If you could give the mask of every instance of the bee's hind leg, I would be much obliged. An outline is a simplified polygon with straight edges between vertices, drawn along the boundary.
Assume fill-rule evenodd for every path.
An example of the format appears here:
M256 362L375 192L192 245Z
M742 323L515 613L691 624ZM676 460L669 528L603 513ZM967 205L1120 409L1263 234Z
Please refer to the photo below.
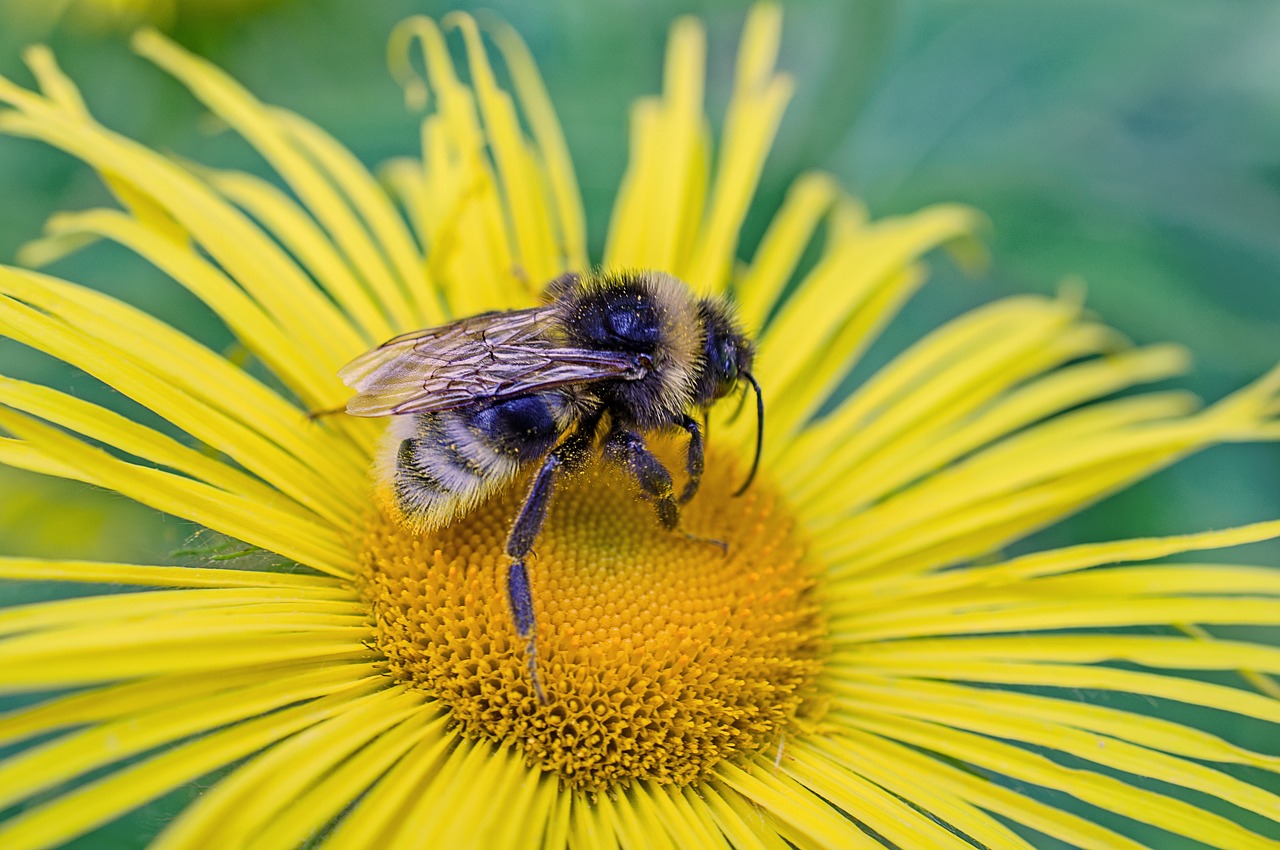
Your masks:
M532 596L525 561L544 523L556 475L563 462L558 450L548 454L531 485L523 505L511 529L506 544L506 553L512 559L508 572L507 591L512 614L518 635L527 641L526 656L529 673L536 694L540 702L545 704L547 699L538 674L536 646L536 622Z
M727 544L722 541L690 534L679 529L679 503L675 497L671 474L662 463L647 447L642 437L635 432L619 429L609 433L604 445L604 453L606 458L627 470L637 482L646 498L653 502L660 524L666 529L680 534L689 540L715 545L727 555ZM698 455L699 471L701 466L701 439L697 443L699 451ZM690 454L691 467L693 450L691 445Z

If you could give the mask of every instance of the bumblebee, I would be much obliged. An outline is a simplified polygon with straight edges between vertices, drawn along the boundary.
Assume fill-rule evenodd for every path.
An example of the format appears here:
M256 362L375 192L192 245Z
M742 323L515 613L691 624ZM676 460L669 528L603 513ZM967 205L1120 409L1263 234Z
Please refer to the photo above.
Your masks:
M338 376L357 393L345 406L349 415L393 418L375 464L379 478L389 486L402 523L419 532L439 527L483 502L532 465L538 468L506 541L508 599L517 633L526 640L529 671L538 697L545 700L537 674L534 609L525 562L540 531L557 478L582 466L597 450L630 474L666 530L678 530L679 506L695 496L703 470L704 426L694 417L744 381L755 390L758 420L756 454L742 493L755 476L763 433L763 398L750 371L755 349L723 300L696 297L684 282L655 270L564 274L547 285L543 305L523 310L490 312L395 337L344 366ZM670 472L645 445L644 433L678 428L688 434L685 486L677 495Z

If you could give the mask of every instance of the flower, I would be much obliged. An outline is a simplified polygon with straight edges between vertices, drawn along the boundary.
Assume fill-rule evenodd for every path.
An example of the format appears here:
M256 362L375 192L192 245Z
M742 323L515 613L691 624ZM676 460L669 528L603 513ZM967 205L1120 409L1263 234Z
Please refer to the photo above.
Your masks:
M343 147L303 117L262 104L224 74L149 31L136 44L263 154L285 185L170 159L100 126L46 50L28 52L39 92L0 80L0 131L43 140L91 164L122 205L59 215L22 257L34 265L103 238L135 251L207 303L255 359L243 367L147 314L95 291L22 268L0 268L0 332L81 369L168 421L177 435L15 377L0 379L0 461L108 489L286 560L242 569L0 559L0 577L138 587L0 611L0 688L44 698L0 719L0 742L37 741L0 763L5 848L55 847L181 785L217 777L155 840L155 847L910 847L1024 847L1041 835L1084 847L1135 847L1133 821L1218 847L1266 846L1280 802L1264 785L1278 761L1201 730L1165 701L1277 724L1280 650L1223 627L1280 624L1280 579L1273 570L1159 559L1280 536L1280 520L1171 538L1121 540L1001 557L1004 546L1188 454L1216 443L1280 438L1280 370L1200 411L1184 393L1112 394L1180 372L1186 359L1176 346L1133 348L1083 314L1078 297L1005 299L961 317L918 342L846 398L837 391L851 364L925 278L920 256L943 242L971 258L975 212L951 206L875 223L825 175L801 176L748 262L737 266L739 228L791 87L775 69L780 12L761 4L746 22L723 138L713 158L701 104L705 42L698 23L684 18L673 27L663 94L635 106L631 161L612 218L603 265L669 270L703 292L730 293L760 341L756 375L768 394L768 435L759 480L741 500L730 496L750 456L753 423L714 411L703 492L686 508L685 528L727 542L727 552L660 531L614 470L599 466L562 486L531 564L547 703L534 696L499 578L518 488L439 531L417 536L378 511L367 471L381 422L305 415L344 403L339 366L393 333L533 302L540 281L589 265L583 215L565 143L531 57L510 30L492 31L515 92L499 87L477 25L466 15L445 19L462 36L471 84L460 81L441 30L426 18L407 21L393 37L394 64L411 96L434 103L423 124L422 155L387 165L388 194ZM1081 694L1132 694L1154 703L1122 706ZM1129 819L1102 823L1067 798ZM426 80L407 61L413 44L424 50Z

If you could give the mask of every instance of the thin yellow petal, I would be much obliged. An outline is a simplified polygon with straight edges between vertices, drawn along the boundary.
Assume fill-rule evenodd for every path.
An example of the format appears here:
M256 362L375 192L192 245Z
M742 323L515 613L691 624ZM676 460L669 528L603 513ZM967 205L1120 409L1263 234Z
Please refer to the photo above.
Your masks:
M1209 795L1251 812L1280 815L1280 797L1220 771L1133 742L1129 730L1174 752L1208 750L1229 756L1225 747L1212 747L1210 736L1177 733L1173 723L1144 722L1150 719L1059 700L987 689L980 690L948 682L921 682L899 679L840 683L838 704L860 708L873 704L877 713L890 713L1055 750L1115 770L1146 777ZM1280 759L1266 760L1253 754L1246 762L1275 770Z
M267 108L220 69L183 50L153 30L143 30L133 38L134 49L174 76L210 109L233 127L269 161L329 232L359 272L368 276L370 285L395 323L410 326L420 318L409 308L406 290L420 279L398 280L356 213L338 193L331 181L338 177L322 167L327 163L344 167L345 189L358 192L366 203L364 211L376 216L388 231L396 215L387 198L368 188L373 178L356 176L363 170L349 158L315 165L296 148L290 134ZM411 250L396 240L398 251Z
M22 52L23 59L36 79L38 87L44 95L68 111L87 117L89 113L82 96L75 84L64 74L58 65L51 50L46 45L31 45Z
M446 26L455 26L463 35L473 84L483 120L490 149L501 179L504 201L502 205L507 212L516 250L516 260L534 281L550 280L563 269L546 216L547 205L540 188L541 177L527 149L511 96L498 87L475 21L465 13L454 13L444 19Z
M1008 637L981 637L926 639L861 646L836 654L854 669L863 663L878 665L902 662L914 665L930 663L942 667L955 662L985 660L1022 660L1050 663L1098 663L1120 661L1158 668L1229 671L1243 667L1280 674L1280 648L1240 641L1163 636L1105 635L1038 635L1031 642ZM1043 672L1050 679L1056 667L1050 666Z
M509 747L478 747L473 759L461 767L458 774L452 779L437 783L424 806L433 809L436 815L427 832L433 837L428 842L441 847L458 847L475 840L480 846L491 847L498 824L490 815L496 809L518 816L513 807L513 799L520 780L528 771L521 754L513 752ZM403 840L400 846L408 850L421 846L413 831L407 827L401 833ZM523 840L517 847L527 846Z
M528 768L519 758L509 759L508 766L516 781L516 789L508 796L510 816L498 823L488 839L492 848L530 848L535 834L549 822L554 796L559 793L556 787L557 781L552 775ZM485 817L484 812L474 816Z
M860 754L851 757L849 745L832 735L821 735L796 741L789 749L789 758L818 763L826 774L842 786L849 784L844 777L854 774L866 780L873 784L876 793L886 792L910 805L909 813L901 819L908 822L920 817L923 812L958 830L979 846L990 848L1015 848L1031 850L1031 846L997 820L959 796L938 788L935 779L936 760L925 759L921 765L899 762L888 765Z
M1124 430L1095 431L1088 420L1107 413L1140 410L1146 400L1140 398L1099 405L1005 440L969 459L843 521L823 534L822 551L844 571L897 561L896 569L906 570L918 567L906 557L955 540L962 551L977 555L1069 513L1210 443L1214 436L1195 420L1156 422L1132 426ZM1084 432L1050 442L1052 431L1079 424ZM1158 398L1151 412L1165 416L1172 411Z
M425 738L396 763L352 809L323 841L324 850L358 850L387 847L394 830L413 809L419 798L420 791L429 783L456 739L456 733L445 728L446 724L432 724Z
M288 604L255 606L236 613L224 611L152 619L144 623L117 622L85 625L12 638L0 642L0 682L5 692L37 691L194 670L215 670L312 658L319 662L369 658L370 652L363 644L370 634L360 615L294 614Z
M295 350L311 361L320 374L331 374L364 345L348 322L280 248L245 217L184 168L148 149L87 122L70 120L46 109L35 109L31 114L15 113L0 114L0 130L16 135L40 139L81 159L99 171L118 172L159 203L199 241L200 245L252 295L287 333ZM7 93L0 85L0 99Z
M42 94L71 114L90 121L91 115L77 87L59 68L51 51L43 45L34 45L24 51L23 58L33 73ZM120 176L104 172L103 180L120 201L140 220L175 241L185 242L187 234L159 205Z
M585 216L578 184L563 134L540 74L525 44L512 27L498 20L491 27L494 38L510 71L515 90L538 145L551 187L559 224L558 233L562 242L561 252L565 256L568 269L586 269L589 264L586 247Z
M44 454L84 472L85 479L159 510L185 518L255 546L277 553L323 572L342 577L352 575L353 555L337 531L318 522L309 522L262 502L244 498L178 475L125 462L52 428L0 409L0 426Z
M746 769L724 762L716 770L716 774L724 783L769 812L772 816L823 847L862 848L877 850L883 846L862 832L849 820L816 795L783 775L772 773L772 764L766 768L757 763Z
M659 824L677 847L727 847L724 837L717 832L710 831L696 819L683 798L673 799L668 790L669 786L647 785L637 784L629 799L640 806L643 816L651 824Z
M773 3L758 3L749 12L740 43L735 83L725 121L709 207L687 264L676 269L676 273L701 292L721 292L725 289L735 258L740 229L753 195L783 112L794 88L789 77L773 74L781 31L781 7Z
M175 566L154 566L82 561L62 561L0 556L0 578L26 580L173 587L250 587L277 588L306 595L350 594L345 586L326 576L254 570Z
M602 803L603 797L597 800L597 805L601 812L602 819L608 823L623 850L637 850L644 847L653 850L677 850L678 845L674 844L665 830L657 829L653 819L651 808L642 808L637 799L637 793L643 793L642 789L634 787L624 796L620 796L616 806L610 801Z
M253 836L245 850L293 850L304 845L308 839L321 833L323 828L351 806L358 797L427 734L429 725L442 723L441 717L419 710L373 740L364 744L347 760L322 776L316 773L311 776L312 786L289 805L281 810Z
M245 498L263 502L307 520L315 520L318 514L332 522L346 524L352 520L352 504L332 500L332 490L326 499L317 500L312 492L297 488L296 483L306 487L308 474L299 483L290 474L300 470L290 462L282 464L280 454L271 459L257 452L267 444L256 441L257 446L245 445L245 449L259 456L247 455L225 443L222 447L236 460L280 486L278 490L220 460L215 459L116 413L54 390L0 376L0 404L44 420L147 461L170 469ZM303 503L294 504L281 497L287 493Z
M1032 299L1009 299L969 313L920 341L846 400L833 414L806 430L789 451L804 462L790 462L787 477L803 500L830 489L830 483L882 451L892 451L898 441L909 440L919 428L946 424L950 421L933 419L952 405L979 403L966 401L976 390L1004 371L1014 369L1005 386L1035 373L1027 369L1042 365L1028 361L1051 341L1063 337L1079 309L1075 305ZM834 471L816 459L825 454ZM827 503L818 500L813 507L820 512ZM988 391L988 398L999 392L998 384ZM829 446L840 446L833 459ZM1042 367L1055 365L1053 358Z
M1273 846L1272 842L1224 818L1195 805L1136 787L1116 778L1084 770L1064 768L1047 758L990 738L939 725L902 717L859 712L848 721L859 727L1003 774L1019 781L1029 782L1066 793L1105 810L1120 810L1130 817L1213 846L1245 849Z
M943 812L933 810L919 811L848 767L836 764L807 747L801 742L797 742L790 748L782 768L790 776L895 845L916 847L922 850L968 850L973 845L939 822Z
M197 702L160 705L155 710L115 719L25 750L0 764L0 805L9 806L96 769L176 741L263 714L300 701L369 688L379 674L367 664L322 669L206 696Z
M303 398L326 399L337 393L332 376L322 373L293 342L269 314L220 269L195 252L156 235L126 215L114 210L90 210L83 212L58 214L47 225L57 237L95 236L113 240L156 266L210 307L229 328L248 352L259 358L288 387ZM84 300L113 306L116 315L110 323L128 331L131 327L137 341L154 338L140 329L147 324L159 333L154 344L163 345L165 336L181 336L158 320L134 310L143 317L120 321L131 308L88 290ZM27 287L48 293L41 302L55 301L58 314L70 317L77 308L76 299L64 297L80 288L48 277L16 272L39 285ZM243 395L242 407L249 399L260 399L264 421L270 421L285 402L277 396L273 402L261 403L262 389ZM199 394L229 394L235 383L220 388L213 382ZM175 383L190 383L194 375L175 376ZM41 308L52 311L53 304L41 303ZM214 367L212 374L228 371ZM139 352L149 346L138 344ZM296 412L291 416L296 429ZM248 383L247 377L236 383ZM13 279L6 274L6 284Z
M421 325L436 325L445 320L436 284L428 277L424 257L385 191L352 153L326 132L301 116L286 110L276 109L271 113L291 134L295 143L318 163L322 172L331 178L350 200L356 211L368 225L380 251L389 261L408 302L409 312L400 316L399 289L387 297L394 320Z
M871 769L879 769L893 774L908 773L922 777L930 786L980 808L1086 850L1146 850L1145 846L1079 816L1055 808L996 783L983 776L879 736L854 728L842 729L840 738L826 737L821 745L844 757L844 762L863 766L873 762Z
M238 421L185 389L202 377L205 383L235 369L223 361L219 370L204 374L195 371L201 359L193 359L189 365L180 361L181 348L163 355L169 366L157 368L138 356L149 352L146 344L117 349L109 339L91 336L96 331L109 332L118 337L128 333L122 328L109 328L105 322L87 320L87 325L75 325L44 314L6 296L0 294L0 327L9 337L80 368L183 429L202 442L227 455L275 486L274 490L242 482L240 488L261 497L279 490L323 511L331 523L348 524L364 497L365 477L350 466L337 478L341 468L331 462L315 468L308 462L322 444L337 441L317 434L308 448L301 438L294 443L303 460L284 450L260 426ZM33 390L24 394L28 405L38 400L42 415L58 413L65 424L88 407L86 403L70 401L53 393ZM117 430L137 449L139 426L120 425L120 417L112 417ZM11 284L0 268L0 292L25 289ZM81 422L78 427L101 432L106 419L98 426ZM297 412L289 430L296 430L303 419ZM14 404L20 401L16 384L10 384ZM178 453L172 449L166 453L171 461ZM335 478L325 478L324 471L335 472ZM65 400L55 408L52 403L58 398ZM177 382L169 378L182 375Z
M724 795L712 784L704 784L695 791L686 788L686 793L695 793L705 800L719 828L735 848L742 850L788 850L788 846L775 829L767 825L758 811L752 811L746 801L734 792Z
M425 245L429 270L448 295L448 306L455 315L467 315L491 309L506 309L532 295L531 284L519 283L496 180L488 156L473 93L458 80L444 36L433 20L418 15L402 22L393 31L388 48L394 70L399 70L408 95L416 90L425 92L425 83L412 75L407 49L416 39L421 45L426 64L427 80L438 97L436 111L425 118L422 127L424 205L420 208L421 242Z
M1000 379L999 384L975 389L965 404L990 402L975 411L954 408L945 414L934 412L909 434L905 432L888 449L875 452L851 465L832 463L789 476L800 480L805 493L821 492L821 483L832 481L831 466L837 466L848 493L858 493L857 503L868 504L916 479L939 470L974 451L1034 423L1135 384L1159 380L1182 372L1187 361L1185 350L1176 346L1157 346L1092 360L1057 371L1008 393L1010 381L1060 364L1067 358L1093 353L1068 346L1046 348L1042 355L1023 359L1026 368ZM1005 394L995 399L992 390Z
M242 172L206 170L202 172L211 185L271 231L319 284L327 291L361 330L364 338L371 346L394 336L397 330L351 265L310 217L285 192L263 179Z
M316 780L384 732L422 712L423 695L392 687L352 698L340 715L326 719L236 768L179 815L150 846L158 850L175 850L216 846L244 847L276 818L279 813L297 804L297 798ZM363 788L348 788L347 804L355 800Z
M287 662L220 671L216 677L205 672L189 673L184 672L87 690L0 715L0 742L7 745L38 735L67 728L145 715L172 705L190 704L251 686L284 682L299 674L309 675L315 672L314 664ZM353 680L364 675L354 664L347 667Z
M1246 765L1276 772L1280 767L1280 757L1256 753L1201 730L1155 716L1145 716L1073 699L1057 699L1044 696L996 691L986 688L980 690L950 682L906 682L905 691L919 693L925 701L938 700L959 702L1040 723L1055 724L1111 737L1122 743L1125 755L1139 752L1133 745L1191 759ZM1240 789L1239 781L1231 777L1211 779L1208 784L1225 790L1208 792L1230 799L1225 789ZM895 687L905 680L895 677L883 680ZM1201 765L1190 765L1176 770L1202 771ZM1271 804L1250 806L1266 812L1272 809ZM1064 736L1059 749L1067 749L1072 742ZM1258 789L1247 785L1247 794ZM1190 787L1193 783L1178 781Z
M821 219L834 202L839 190L834 178L824 173L808 173L797 178L789 189L781 207L773 217L745 273L735 287L735 296L741 321L757 337L793 274Z
M241 606L282 605L289 612L358 616L367 609L349 593L337 589L321 594L303 592L296 589L218 588L201 590L163 590L63 599L0 608L0 636L91 622L96 624L205 609L233 611Z
M28 810L0 825L0 845L9 850L40 850L61 844L175 788L344 711L354 693L327 697L250 720L231 728L167 750L162 754L119 770L102 779L86 784L50 802Z
M672 26L667 49L662 101L638 101L633 115L632 158L615 204L605 256L606 266L674 269L684 265L678 251L681 235L696 231L701 219L701 204L690 204L706 190L693 184L699 174L704 118L702 114L706 53L705 33L699 21L686 17L678 19Z
M943 242L969 233L976 225L975 213L965 207L934 207L907 218L879 221L840 241L832 252L802 281L794 296L783 303L776 318L767 326L760 340L761 361L756 370L762 384L780 393L793 384L808 380L806 370L819 354L849 366L854 352L865 348L871 331L882 326L888 316L880 317L859 334L841 334L842 330L883 286L892 291L911 285L916 276L903 274L921 253Z
M1093 689L1145 695L1223 711L1274 723L1280 723L1280 701L1239 688L1212 684L1180 676L1105 667L1094 664L1079 665L1064 663L1025 663L960 659L948 663L947 672L958 680L1069 689ZM891 658L883 662L873 657L858 657L858 670L869 674L928 677L936 674L940 663L932 658L916 659ZM1161 666L1168 667L1177 663L1176 657L1164 658ZM1098 651L1095 655L1104 656L1106 652ZM1118 654L1123 657L1123 648Z
M843 644L942 634L972 634L1069 628L1096 628L1188 622L1209 625L1245 625L1268 624L1280 620L1280 599L1246 597L1213 598L1171 596L1121 599L1108 606L1089 606L1090 597L989 608L959 606L948 614L945 622L938 622L936 610L913 608L899 616L843 618L833 621L831 639Z
M599 809L585 796L575 795L572 799L570 831L566 846L572 850L613 850L620 847L617 837L610 824L603 824Z
M1234 528L1190 534L1084 544L1033 553L991 566L971 566L965 570L912 578L910 590L903 584L900 592L922 595L948 593L968 587L992 586L1126 562L1145 561L1195 551L1233 547L1280 537L1280 520L1238 526Z

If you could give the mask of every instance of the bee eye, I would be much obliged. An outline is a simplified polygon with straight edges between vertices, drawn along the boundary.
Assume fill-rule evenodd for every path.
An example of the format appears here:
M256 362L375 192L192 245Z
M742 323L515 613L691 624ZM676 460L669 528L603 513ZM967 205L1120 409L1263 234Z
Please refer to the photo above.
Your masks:
M729 340L721 340L711 349L712 357L712 365L716 381L716 392L718 398L728 394L736 384L738 379L738 367L736 350Z

